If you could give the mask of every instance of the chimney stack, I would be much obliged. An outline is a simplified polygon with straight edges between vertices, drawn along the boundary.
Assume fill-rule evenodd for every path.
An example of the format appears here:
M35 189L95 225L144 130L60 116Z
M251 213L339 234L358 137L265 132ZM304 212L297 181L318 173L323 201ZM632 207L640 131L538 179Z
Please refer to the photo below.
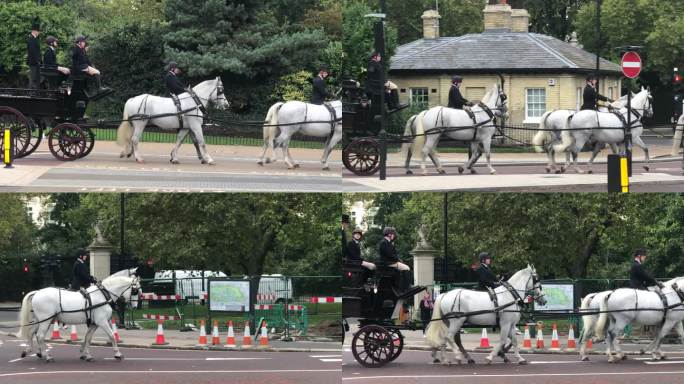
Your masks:
M424 39L438 39L440 36L440 22L439 20L441 17L437 10L428 10L422 15L423 25Z
M523 9L512 9L511 20L510 28L511 32L521 32L525 33L529 32L529 23L530 15L527 10Z

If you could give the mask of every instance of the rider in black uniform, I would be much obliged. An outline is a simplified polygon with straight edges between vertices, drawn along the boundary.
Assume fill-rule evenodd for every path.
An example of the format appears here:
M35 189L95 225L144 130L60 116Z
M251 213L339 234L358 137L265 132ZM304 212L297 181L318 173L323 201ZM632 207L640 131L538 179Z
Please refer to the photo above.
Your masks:
M472 106L473 104L463 97L460 91L460 86L463 80L462 76L454 76L452 79L452 85L449 92L449 97L448 108L459 109L463 109L464 106Z
M310 104L319 105L323 105L327 98L331 98L333 97L326 88L326 79L329 75L329 70L327 66L320 66L318 75L313 78L313 87L312 94L310 100Z
M656 281L644 268L642 264L646 259L646 252L642 248L635 251L632 265L630 271L630 288L641 290L646 290L650 286L657 286L662 289L662 283Z
M185 87L178 77L181 71L176 62L170 62L168 66L168 70L165 74L164 79L164 83L169 93L176 96L186 92Z
M591 74L586 79L587 83L584 89L583 96L583 104L580 110L598 110L598 101L611 102L614 101L604 96L599 94L596 89L596 85L598 80L597 76L595 74Z
M480 289L485 290L489 288L493 289L501 285L501 284L495 275L492 271L490 266L492 259L490 255L486 252L482 252L479 256L480 262L480 266L475 270L478 276Z
M92 283L96 283L96 279L91 275L90 276L88 265L87 267L85 263L88 257L88 252L85 250L80 250L77 259L74 264L72 269L73 273L73 278L71 284L71 289L75 291L81 290L83 293Z

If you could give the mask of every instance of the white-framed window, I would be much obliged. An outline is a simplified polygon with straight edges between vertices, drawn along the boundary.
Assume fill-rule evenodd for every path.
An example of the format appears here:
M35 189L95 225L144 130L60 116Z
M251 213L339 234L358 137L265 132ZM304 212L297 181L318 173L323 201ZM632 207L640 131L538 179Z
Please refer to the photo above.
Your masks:
M421 108L427 108L429 105L429 88L410 88L410 104L413 106L417 106Z
M525 123L534 123L539 122L540 119L546 111L546 88L530 88L526 90L526 116Z

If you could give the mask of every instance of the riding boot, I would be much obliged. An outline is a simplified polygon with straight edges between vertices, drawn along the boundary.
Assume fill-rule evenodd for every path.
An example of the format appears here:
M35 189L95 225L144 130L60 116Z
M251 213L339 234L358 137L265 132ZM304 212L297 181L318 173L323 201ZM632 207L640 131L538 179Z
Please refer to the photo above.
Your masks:
M96 89L95 91L87 92L86 95L91 99L97 99L113 91L109 88L102 85L101 75L95 75L93 76L93 80L95 83ZM89 93L93 93L92 95Z

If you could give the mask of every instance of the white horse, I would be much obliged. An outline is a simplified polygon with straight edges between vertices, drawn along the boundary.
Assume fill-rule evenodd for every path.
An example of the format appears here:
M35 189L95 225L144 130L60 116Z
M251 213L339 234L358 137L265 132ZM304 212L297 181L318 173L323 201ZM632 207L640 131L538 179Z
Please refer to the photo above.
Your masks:
M532 143L538 153L546 152L549 161L546 168L547 173L553 172L558 173L563 173L569 166L571 153L566 151L566 163L558 171L555 157L554 144L561 142L561 133L567 123L568 118L578 112L574 110L555 110L546 112L541 118L539 126L539 131L534 137ZM618 100L610 104L612 108L617 109L623 108L627 102L627 96L625 95ZM605 145L602 143L595 143L593 156L595 157ZM618 154L618 146L612 142L611 146L613 153ZM598 108L602 112L608 112L608 108ZM572 156L577 156L578 152L572 152Z
M400 153L405 156L405 164L406 174L414 174L410 169L410 165L413 152L412 149L413 145L413 141L403 143ZM409 118L405 126L404 137L410 137L416 134L417 124L416 125L417 120L423 116L424 112L422 114L414 115ZM434 149L428 154L433 164L437 168L439 168L438 164L435 158L436 153Z
M467 322L474 325L489 326L499 326L501 330L499 343L485 359L489 365L495 356L499 355L506 342L510 338L519 364L526 364L526 360L520 355L516 332L516 326L521 317L522 301L531 291L534 300L543 306L546 302L539 278L533 266L528 265L525 269L516 272L508 281L508 287L504 286L497 287L494 291L498 301L498 309L494 305L487 292L474 291L460 288L439 295L435 301L432 319L426 330L427 343L432 347L432 356L436 359L437 351L441 351L440 361L444 364L450 364L446 354L446 343L451 346L455 354L457 363L462 363L464 350L455 345L454 339L459 333L462 326ZM467 351L464 356L470 361ZM497 314L500 320L497 325ZM504 362L508 360L504 355Z
M228 108L229 104L224 94L224 88L221 80L218 76L216 79L204 81L192 89L196 97L188 92L178 95L181 107L182 130L179 121L179 111L172 99L145 94L134 97L128 100L125 105L123 115L123 120L117 131L117 143L124 148L121 154L122 158L134 155L137 162L145 163L138 147L146 126L151 123L163 130L173 131L178 130L177 142L171 154L171 163L178 164L178 151L185 137L190 133L196 146L202 164L216 164L207 151L203 131L204 111L211 104L218 109L224 110Z
M22 358L30 354L33 349L33 339L36 338L38 347L37 356L51 362L53 358L45 347L45 338L50 328L53 319L65 324L87 324L87 311L91 321L89 325L80 350L82 360L93 361L89 348L94 333L99 327L106 333L112 343L116 359L121 360L123 357L114 338L111 326L112 309L109 304L122 298L128 303L131 299L131 295L136 296L140 286L138 277L110 276L103 280L100 287L93 285L87 289L91 299L90 305L80 292L74 292L59 288L50 287L28 293L24 298L19 316L20 327L16 338L27 339L27 347L22 353Z
M555 152L575 152L579 153L586 143L592 141L610 144L620 144L625 142L626 130L625 124L619 117L612 113L604 113L591 110L586 110L575 113L567 119L567 123L561 134L562 143L554 146ZM632 123L631 132L632 142L644 150L646 162L644 168L648 171L649 154L647 147L641 138L643 131L642 117L651 117L653 113L653 108L652 98L649 90L643 88L632 100L632 110L628 111L626 107L620 109L619 114L627 121L629 116ZM573 164L578 173L584 173L577 165L577 160L575 156ZM593 163L594 155L588 165L590 171Z
M452 139L470 143L471 155L464 167L475 174L473 167L480 155L480 144L486 156L488 167L492 175L496 173L491 164L491 140L496 130L494 123L494 118L504 116L506 112L506 95L497 83L485 94L481 103L471 108L475 122L465 110L454 109L443 107L435 107L418 115L416 126L416 134L411 149L412 153L421 154L421 167L423 175L427 175L425 163L428 156L432 157L437 164L437 171L441 174L446 174L435 150L443 134ZM459 173L465 171L463 167L459 167Z
M327 138L321 162L325 171L329 170L328 160L332 151L342 138L342 101L336 100L328 104L329 108L324 105L317 105L296 101L292 101L285 103L280 102L273 105L268 111L264 128L264 140L263 151L258 164L275 162L274 140L276 146L282 149L283 158L289 169L294 169L299 167L290 154L289 145L293 135L298 134L314 137L323 137ZM274 158L266 157L268 149Z
M654 347L651 351L654 360L667 358L660 348L663 339L677 323L681 323L684 318L684 309L682 305L682 301L679 296L682 292L682 288L678 287L676 291L671 287L663 287L662 292L666 298L668 308L666 312L660 297L656 292L625 288L619 289L604 297L600 302L600 316L595 328L598 337L603 337L605 331L608 361L614 362L627 358L615 342L615 340L628 324L633 323L655 326L659 328L654 340L649 347ZM611 354L614 348L616 355Z

